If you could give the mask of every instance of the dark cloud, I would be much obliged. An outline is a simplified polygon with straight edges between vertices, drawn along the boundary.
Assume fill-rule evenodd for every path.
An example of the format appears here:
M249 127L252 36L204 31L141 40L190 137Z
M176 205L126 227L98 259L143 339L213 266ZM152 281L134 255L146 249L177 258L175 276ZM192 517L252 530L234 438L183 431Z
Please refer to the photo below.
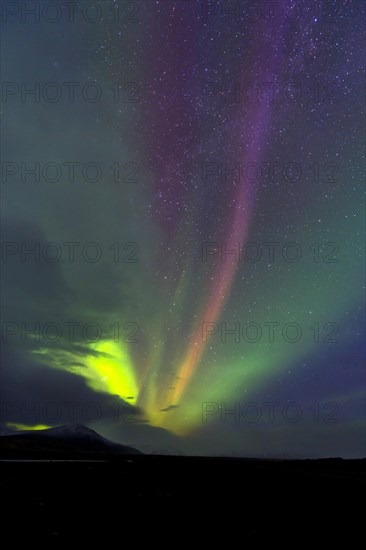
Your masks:
M170 405L170 406L159 410L162 412L166 412L177 409L178 407L179 409L179 405Z

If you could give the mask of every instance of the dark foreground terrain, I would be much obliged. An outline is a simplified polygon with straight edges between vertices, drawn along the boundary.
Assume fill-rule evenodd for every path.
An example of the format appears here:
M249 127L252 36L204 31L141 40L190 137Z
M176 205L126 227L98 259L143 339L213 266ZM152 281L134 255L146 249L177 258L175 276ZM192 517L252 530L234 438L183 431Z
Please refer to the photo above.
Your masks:
M145 455L135 449L111 442L85 426L63 426L42 431L22 432L2 429L0 440L0 495L2 507L0 533L12 543L49 541L86 544L97 543L102 547L142 546L147 539L150 547L173 547L182 543L192 547L204 544L205 548L238 545L242 547L263 542L296 547L303 543L314 545L340 543L352 547L357 537L364 534L364 501L366 460L344 460L340 459L284 461Z
M0 491L3 508L1 515L1 534L11 535L11 541L37 542L42 540L95 542L122 547L142 544L146 538L154 542L154 546L175 546L177 541L196 546L205 541L209 548L217 538L217 545L230 546L240 544L240 548L262 542L291 545L295 547L304 542L310 544L343 542L352 548L357 536L363 537L364 527L365 460L346 461L338 459L314 461L268 461L221 458L196 458L148 455L124 455L112 460L93 461L99 457L89 457L88 461L33 461L29 462L1 461Z

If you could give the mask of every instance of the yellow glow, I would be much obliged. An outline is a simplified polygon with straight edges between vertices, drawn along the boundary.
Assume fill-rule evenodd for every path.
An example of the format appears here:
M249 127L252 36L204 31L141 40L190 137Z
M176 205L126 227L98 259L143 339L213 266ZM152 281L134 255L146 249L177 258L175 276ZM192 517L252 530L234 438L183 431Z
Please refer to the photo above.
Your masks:
M33 430L44 430L52 428L52 426L45 425L41 424L33 425L32 426L24 424L16 423L6 423L6 426L13 429L20 430L32 431Z
M68 371L85 377L90 388L96 391L106 392L112 394L117 395L131 404L135 404L137 399L138 390L131 361L127 351L121 344L111 341L103 341L89 346L97 355L89 355L83 359L84 366L66 366Z
M33 351L34 354L41 356L44 361L58 369L65 370L74 374L84 377L88 386L95 391L104 392L114 395L117 395L129 403L135 405L138 397L138 389L135 377L132 363L127 350L122 344L110 340L106 340L89 345L90 354L80 356L70 351L64 350L59 350L55 351L49 348L43 348Z

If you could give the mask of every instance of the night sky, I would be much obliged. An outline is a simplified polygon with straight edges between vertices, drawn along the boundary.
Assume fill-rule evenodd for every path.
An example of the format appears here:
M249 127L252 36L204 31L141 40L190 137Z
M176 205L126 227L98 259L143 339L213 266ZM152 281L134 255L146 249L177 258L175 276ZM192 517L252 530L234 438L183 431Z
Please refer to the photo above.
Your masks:
M364 248L363 177L364 128L365 4L359 1L317 2L203 2L197 0L79 2L72 17L62 2L33 16L18 2L2 3L2 312L1 425L25 430L71 423L86 424L105 436L148 452L281 457L365 456Z

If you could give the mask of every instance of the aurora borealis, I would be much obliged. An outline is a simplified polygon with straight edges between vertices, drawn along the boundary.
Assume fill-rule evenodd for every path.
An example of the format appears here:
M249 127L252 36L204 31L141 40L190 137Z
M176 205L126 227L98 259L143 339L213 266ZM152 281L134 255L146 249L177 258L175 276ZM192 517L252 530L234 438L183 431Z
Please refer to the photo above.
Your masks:
M364 359L364 237L362 152L364 140L361 121L364 110L364 4L356 1L322 2L202 2L198 0L145 0L129 3L99 2L101 12L77 12L73 22L62 12L58 21L22 21L20 12L3 11L2 80L3 139L2 144L2 316L1 423L28 427L67 424L72 402L74 422L91 425L104 435L131 445L172 452L280 456L364 456ZM262 412L257 420L240 413L249 405ZM296 420L282 413L290 404L302 413ZM264 414L270 403L276 403L274 420ZM97 414L85 418L85 405L92 403ZM44 405L52 403L57 414L45 416Z

